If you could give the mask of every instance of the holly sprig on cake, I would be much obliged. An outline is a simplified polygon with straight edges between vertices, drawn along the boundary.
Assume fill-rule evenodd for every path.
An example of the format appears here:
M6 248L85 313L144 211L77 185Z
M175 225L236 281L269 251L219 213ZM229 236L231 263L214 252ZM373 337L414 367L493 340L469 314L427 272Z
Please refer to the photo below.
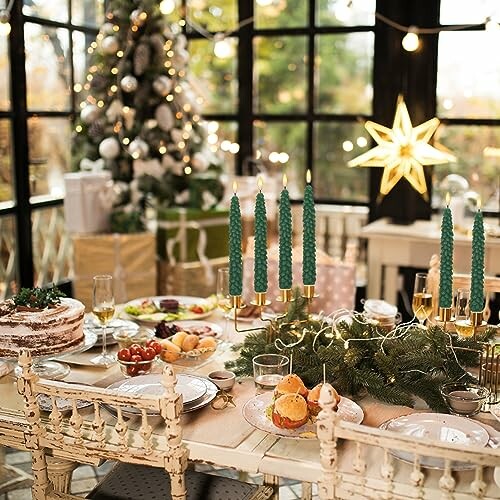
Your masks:
M39 310L54 307L60 303L61 297L65 297L64 293L54 286L54 287L44 289L35 287L36 288L21 288L20 292L12 298L14 303L17 308L35 309Z

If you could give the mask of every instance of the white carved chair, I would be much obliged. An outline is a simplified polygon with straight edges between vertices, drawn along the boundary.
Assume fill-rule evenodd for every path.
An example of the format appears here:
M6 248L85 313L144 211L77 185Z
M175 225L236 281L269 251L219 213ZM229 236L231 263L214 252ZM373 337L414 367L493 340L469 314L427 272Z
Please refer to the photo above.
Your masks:
M326 384L321 388L320 399L321 410L317 423L317 433L320 441L321 475L318 491L320 500L347 499L425 499L462 500L479 499L489 500L500 498L500 488L493 479L494 467L500 467L500 449L472 447L466 448L422 438L408 437L379 429L340 421L334 409L334 399L331 385ZM421 457L436 457L443 460L444 468L439 470L431 470L420 466ZM405 463L393 457L391 450L408 453L413 458L412 463ZM453 471L452 461L466 462L472 464L472 470Z
M435 255L431 257L428 275L428 286L431 291L433 299L433 312L432 317L436 316L438 312L439 301L440 261L439 256ZM484 314L484 318L487 322L491 313L489 302L494 293L500 293L500 277L488 276L484 276L484 291L486 300ZM453 290L454 294L459 288L470 288L470 274L463 274L455 273L453 276ZM493 323L496 323L496 318L493 318Z
M188 451L182 442L182 431L180 420L182 409L182 398L175 391L176 380L172 368L167 365L164 370L162 382L165 388L164 395L129 395L101 388L40 379L32 370L32 360L28 350L22 350L18 360L23 372L18 379L18 389L25 402L24 409L28 425L25 434L26 447L31 451L33 475L32 495L35 500L81 498L55 490L47 476L47 455L50 449L58 457L84 463L96 458L118 461L117 465L86 498L135 499L139 498L185 500L187 493L190 500L241 499L268 499L272 493L271 488L248 484L234 480L187 470ZM38 399L41 394L51 399L52 412L42 414ZM131 408L138 413L138 429L132 432L132 421L127 420L125 408ZM154 434L150 418L162 418L165 429L162 435ZM55 403L57 397L71 401L72 410L65 412L60 411ZM78 399L92 403L92 408L78 409ZM116 419L111 418L102 408L103 403L116 415ZM151 417L149 411L161 416Z

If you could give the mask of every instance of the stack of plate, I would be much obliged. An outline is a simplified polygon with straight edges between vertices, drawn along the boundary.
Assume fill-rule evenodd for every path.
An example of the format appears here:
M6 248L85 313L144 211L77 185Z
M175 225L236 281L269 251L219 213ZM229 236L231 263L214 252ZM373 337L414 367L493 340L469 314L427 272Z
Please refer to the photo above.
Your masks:
M182 395L183 399L183 413L194 411L202 408L208 405L215 397L218 390L217 386L207 379L195 375L179 374L177 378L176 392ZM161 382L162 374L149 374L130 378L113 383L108 388L131 394L164 395L165 389ZM135 415L141 413L136 409L131 407L122 409L124 414Z
M115 318L108 323L106 327L106 344L111 345L116 344L117 340L112 336L116 331L122 329L139 330L139 325L131 321ZM84 331L88 331L97 334L97 341L94 346L102 346L102 338L103 330L102 326L98 324L91 315L84 320Z

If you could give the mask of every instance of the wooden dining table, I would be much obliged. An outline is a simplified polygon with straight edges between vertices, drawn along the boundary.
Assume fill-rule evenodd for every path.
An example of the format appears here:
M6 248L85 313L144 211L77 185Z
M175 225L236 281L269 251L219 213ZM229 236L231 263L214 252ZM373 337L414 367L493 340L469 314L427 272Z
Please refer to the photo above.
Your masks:
M183 439L189 450L190 461L215 465L219 467L235 469L241 473L263 473L265 484L274 485L277 499L280 476L303 482L303 499L311 498L311 484L319 482L321 471L319 441L315 439L289 439L254 428L243 418L242 409L246 402L257 394L253 378L244 378L237 381L231 392L235 405L218 411L209 405L195 412L184 414L182 419ZM0 445L25 450L24 431L27 425L23 408L23 400L17 391L14 373L0 378ZM100 347L94 347L88 351L66 356L63 360L71 365L71 372L63 381L70 383L86 384L104 387L124 378L119 366L115 364L108 368L97 367L91 364L90 359ZM365 397L360 403L365 415L362 425L377 426L391 418L414 412L412 408L387 405ZM198 365L186 367L174 365L176 373L190 373L205 376L212 371L223 368L225 362L238 355L226 346L221 347L207 360ZM67 454L52 457L48 467L56 489L68 490L71 480L71 474L77 464ZM222 325L228 331L227 338L232 344L243 341L242 335L235 332L230 321L226 323L218 311L206 320ZM500 426L485 414L486 423L496 428L500 440ZM161 372L163 363L159 360L153 371ZM116 350L117 346L110 346L111 350ZM100 464L85 462L92 466ZM109 415L111 426L113 417Z

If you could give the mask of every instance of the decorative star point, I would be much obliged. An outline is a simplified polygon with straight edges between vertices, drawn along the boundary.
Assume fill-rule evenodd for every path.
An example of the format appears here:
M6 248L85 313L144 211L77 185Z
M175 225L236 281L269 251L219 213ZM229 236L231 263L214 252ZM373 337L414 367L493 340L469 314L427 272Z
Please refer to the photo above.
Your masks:
M348 167L384 167L380 188L380 194L385 197L401 179L405 178L415 190L427 199L427 188L423 166L441 164L456 161L455 156L430 145L429 141L438 127L440 122L437 118L433 118L417 126L413 127L404 99L399 95L392 129L372 121L366 121L365 128L378 145L348 162Z

